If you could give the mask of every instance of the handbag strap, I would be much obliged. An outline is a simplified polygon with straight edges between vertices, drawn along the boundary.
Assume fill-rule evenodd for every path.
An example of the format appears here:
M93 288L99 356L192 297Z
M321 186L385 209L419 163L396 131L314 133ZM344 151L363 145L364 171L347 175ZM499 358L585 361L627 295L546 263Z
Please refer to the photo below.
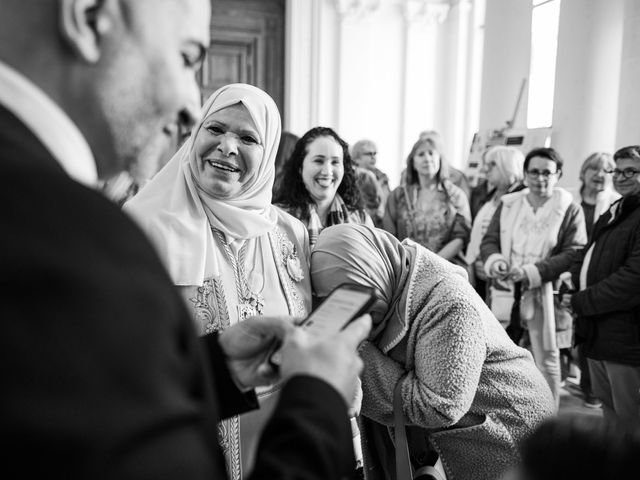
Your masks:
M412 469L410 459L402 405L401 390L401 383L404 377L404 374L396 384L394 391L393 407L394 413L395 441L396 480L410 480L412 477Z

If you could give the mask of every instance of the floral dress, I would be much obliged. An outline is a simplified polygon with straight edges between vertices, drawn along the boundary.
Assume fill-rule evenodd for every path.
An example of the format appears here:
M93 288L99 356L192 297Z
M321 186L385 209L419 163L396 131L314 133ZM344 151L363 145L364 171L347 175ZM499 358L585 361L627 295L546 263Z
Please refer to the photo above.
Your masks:
M400 240L409 238L432 251L437 253L441 248L454 239L459 238L466 244L469 238L471 221L469 204L466 196L463 191L445 179L443 185L439 185L436 194L436 201L428 203L420 203L419 198L420 188L417 184L402 186L395 189L389 197L383 223L384 229L395 235Z

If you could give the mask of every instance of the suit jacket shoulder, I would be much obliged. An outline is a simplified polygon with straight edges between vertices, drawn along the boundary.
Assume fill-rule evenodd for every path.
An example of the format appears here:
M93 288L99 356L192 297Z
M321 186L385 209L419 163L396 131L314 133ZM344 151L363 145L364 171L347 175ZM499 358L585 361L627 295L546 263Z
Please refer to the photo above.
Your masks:
M48 474L69 478L127 477L133 473L160 478L187 476L204 479L225 468L212 452L216 449L215 425L217 418L213 394L190 321L182 304L148 240L126 215L100 194L71 180L34 136L4 109L0 111L0 166L0 178L6 179L0 193L2 233L0 237L0 317L2 321L0 382L3 386L3 414L0 423L0 442L5 465L16 467L26 477ZM38 452L38 462L22 462L34 452Z

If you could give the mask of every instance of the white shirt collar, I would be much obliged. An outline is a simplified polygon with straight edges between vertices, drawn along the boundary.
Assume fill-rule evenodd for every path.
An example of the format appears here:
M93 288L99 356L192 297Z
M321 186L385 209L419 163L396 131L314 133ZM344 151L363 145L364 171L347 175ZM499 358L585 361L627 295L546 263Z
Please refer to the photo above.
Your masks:
M56 159L66 172L75 180L88 186L95 187L97 183L97 171L94 157L86 140L78 128L63 110L36 85L17 71L0 61L0 103L20 119L40 140Z

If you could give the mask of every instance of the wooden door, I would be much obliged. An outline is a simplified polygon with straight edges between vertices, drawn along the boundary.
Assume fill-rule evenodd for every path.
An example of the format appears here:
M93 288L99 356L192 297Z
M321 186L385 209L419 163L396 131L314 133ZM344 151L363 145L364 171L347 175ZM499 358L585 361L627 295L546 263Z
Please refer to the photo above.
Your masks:
M211 43L200 74L200 82L203 101L207 99L212 92L223 85L240 82L255 85L270 94L275 101L281 113L284 112L284 40L285 0L212 0Z

